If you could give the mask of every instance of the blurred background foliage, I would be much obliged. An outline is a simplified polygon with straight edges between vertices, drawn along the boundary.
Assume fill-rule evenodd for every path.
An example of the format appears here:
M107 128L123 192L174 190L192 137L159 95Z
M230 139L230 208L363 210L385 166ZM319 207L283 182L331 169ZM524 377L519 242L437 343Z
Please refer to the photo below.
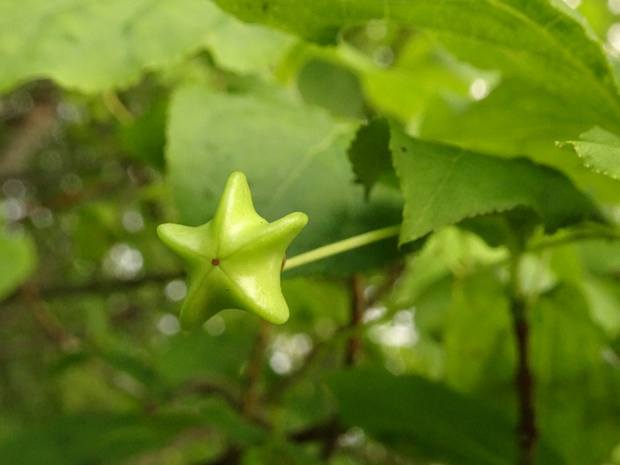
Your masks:
M222 312L193 334L180 333L177 315L187 287L181 262L158 241L154 228L162 222L202 223L211 218L229 172L241 168L249 178L258 212L270 221L295 209L308 213L311 222L287 252L290 256L346 237L401 222L409 193L401 190L390 159L388 124L383 119L359 131L360 124L378 117L397 122L413 134L502 157L525 156L563 172L615 222L620 194L617 174L587 169L563 141L579 141L579 135L594 126L620 134L620 106L610 100L599 113L589 91L614 87L603 78L574 91L556 75L552 58L549 75L535 76L525 57L521 76L490 52L477 63L463 58L435 28L389 15L367 20L366 11L343 13L339 28L329 29L301 2L248 2L245 9L225 0L215 3L261 25L244 23L207 0L61 3L27 0L0 5L0 439L0 463L16 465L381 464L516 464L515 427L518 411L514 377L517 355L506 285L510 250L485 232L486 223L442 227L399 250L395 238L283 274L283 289L291 310L291 321L275 328L240 310ZM532 247L522 263L523 282L531 297L531 368L535 376L539 464L620 464L620 242L586 236L578 242L561 230L546 248L547 237L537 230L538 248ZM620 2L597 0L536 1L528 15L541 22L550 3L561 9L567 37L575 36L575 49L587 57L593 43L602 44L593 66L608 59L617 68L620 45ZM494 22L519 52L525 32ZM443 20L486 26L473 10ZM316 8L327 17L340 3L323 1ZM484 5L489 18L501 18L494 6ZM360 9L374 10L371 0L360 2ZM573 26L588 23L587 34ZM290 11L300 18L287 23Z

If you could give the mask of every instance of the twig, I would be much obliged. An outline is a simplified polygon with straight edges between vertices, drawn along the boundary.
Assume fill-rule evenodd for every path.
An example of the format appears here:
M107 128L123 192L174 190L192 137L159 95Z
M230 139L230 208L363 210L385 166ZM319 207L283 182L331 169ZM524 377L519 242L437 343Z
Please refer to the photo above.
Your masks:
M365 310L377 302L385 292L391 289L398 278L402 273L404 267L401 262L390 268L388 278L377 290L373 296L365 297L363 282L358 276L357 283L353 287L358 287L353 292L353 300L351 308L352 319L346 324L338 328L330 338L316 345L306 357L302 366L290 376L284 377L272 387L266 395L266 399L271 403L293 386L305 379L314 368L328 355L332 353L335 348L343 344L347 345L345 356L346 363L356 362L360 352L360 335L370 323L363 323L363 314ZM375 320L370 324L376 324L382 320ZM381 318L389 319L389 314Z
M196 463L193 465L236 465L240 463L242 456L242 450L235 446L231 446L217 459L215 461L203 462Z
M534 462L534 454L537 441L537 430L535 422L534 391L534 379L529 364L528 352L529 334L529 324L524 317L514 319L514 327L517 340L518 358L518 366L515 380L517 388L519 407L519 423L517 431L518 435L519 455L519 465L532 465ZM513 312L522 310L514 307L521 305L517 302L513 302Z
M338 436L342 433L342 427L337 423L335 419L331 419L325 423L309 427L309 428L287 435L287 440L298 443L324 441L327 437L335 435ZM236 446L230 446L223 454L214 461L197 463L193 465L235 465L240 463L244 450Z
M362 276L356 273L352 276L351 281L352 298L351 299L351 312L349 326L353 329L359 326L362 322L363 314L367 307L366 300L364 294L364 281ZM352 366L358 361L361 351L361 340L360 336L357 332L353 332L347 343L347 348L345 358L345 362L346 366Z
M534 388L534 379L529 362L529 323L527 319L527 301L520 291L518 274L519 266L519 258L513 255L512 270L511 310L517 346L518 363L515 378L519 410L519 422L517 427L518 447L518 465L533 465L538 434L536 424Z
M329 460L336 450L338 443L338 439L344 431L344 429L336 419L334 419L325 426L322 447L321 455L321 459L326 462Z
M64 329L60 322L52 312L42 302L38 290L35 285L31 283L27 283L20 289L20 293L28 305L45 334L51 341L64 350L71 350L76 348L79 344L79 340Z
M350 317L348 327L351 333L346 342L346 347L344 363L346 367L353 367L358 361L361 354L361 339L360 334L357 330L362 324L363 315L367 307L367 303L364 291L364 280L362 274L356 273L351 278L350 282L351 292ZM327 462L336 450L339 436L344 432L343 428L339 423L335 417L322 428L322 444L321 459Z
M56 120L55 115L56 103L52 100L47 101L37 101L31 110L24 117L23 121L15 130L11 131L5 141L3 141L3 147L0 151L0 172L3 177L17 176L27 168L38 151L53 134L53 128Z
M215 382L212 380L190 380L190 381L182 385L174 392L173 397L181 397L187 395L193 395L198 394L205 397L212 397L219 396L231 405L234 409L239 410L241 409L240 394L239 396L238 390L230 386Z
M129 280L119 280L95 281L83 284L73 285L61 285L49 288L37 289L37 296L44 300L47 300L82 294L100 293L103 294L137 288L147 285L154 284L162 284L176 279L180 279L184 278L185 274L181 272L148 275L139 279ZM19 291L17 291L2 301L5 303L11 303L25 295Z
M362 330L362 326L352 328L347 325L338 329L332 337L320 344L315 345L314 347L306 357L303 364L299 369L291 375L282 378L272 386L265 397L268 402L273 402L290 390L295 385L305 379L309 372L326 356L330 354L334 347L349 339L353 334Z
M246 389L242 397L241 404L241 414L246 418L252 418L254 415L259 402L260 392L259 394L260 387L259 383L265 359L265 355L269 338L270 331L272 326L265 321L261 321L259 330L253 350L253 356L247 371L246 380Z
M340 425L335 416L326 422L291 434L287 436L287 440L299 443L308 442L323 442L323 448L321 454L321 459L324 461L328 461L336 448L338 437L344 432L344 428Z

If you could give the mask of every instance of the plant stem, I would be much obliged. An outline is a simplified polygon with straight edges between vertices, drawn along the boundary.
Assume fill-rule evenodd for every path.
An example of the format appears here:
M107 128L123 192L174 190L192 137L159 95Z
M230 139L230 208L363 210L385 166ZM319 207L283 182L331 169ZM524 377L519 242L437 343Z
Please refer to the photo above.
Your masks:
M362 276L358 272L351 277L351 303L349 327L354 330L362 323L363 314L367 307L364 292L364 281ZM359 358L361 353L361 347L362 341L360 336L357 332L353 332L347 343L345 358L345 365L351 367L355 365Z
M259 383L266 355L266 352L269 339L269 333L272 327L263 320L260 325L253 350L253 356L247 371L245 383L246 388L241 400L241 414L246 418L252 418L259 403L260 391Z
M513 255L511 274L512 287L510 296L511 302L510 304L517 347L517 370L515 376L515 382L517 393L519 412L519 422L517 427L518 447L518 465L533 465L538 433L536 425L534 386L534 379L529 362L529 337L530 329L527 317L527 301L520 288L519 281L519 255Z
M531 243L527 248L528 251L536 251L565 245L586 240L605 239L611 241L620 240L620 230L595 224L589 224L586 228L570 232L563 235L558 235L555 237L542 239Z
M124 125L128 125L135 121L135 117L129 110L122 102L116 93L111 91L107 92L103 95L103 102L106 107L111 114L115 117Z
M296 267L351 250L392 237L396 236L400 233L401 225L396 225L375 230L323 246L288 259L283 270L289 270Z
M534 391L534 381L529 364L527 352L529 343L529 325L525 318L520 319L515 319L514 325L517 341L517 345L519 356L518 367L515 380L517 387L520 415L518 428L517 432L518 436L519 454L519 465L532 465L534 462L534 453L537 440L537 430L535 422Z
M20 293L23 298L32 311L37 321L47 337L59 347L64 350L68 351L75 350L80 344L80 340L65 330L63 326L54 314L43 302L37 288L32 282L28 282L20 288Z

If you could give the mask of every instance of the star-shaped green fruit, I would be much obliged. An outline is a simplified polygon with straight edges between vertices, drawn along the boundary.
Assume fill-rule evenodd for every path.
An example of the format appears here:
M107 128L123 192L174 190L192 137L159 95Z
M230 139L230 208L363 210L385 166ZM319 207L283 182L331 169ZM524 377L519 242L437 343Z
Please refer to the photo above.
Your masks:
M289 318L289 309L281 291L280 276L285 250L294 238L306 224L308 219L305 214L296 212L270 223L256 213L245 175L240 172L233 172L229 178L214 218L202 226L192 227L175 224L162 224L156 229L160 239L187 262L190 279L189 290L181 309L180 320L182 329L194 329L223 309L239 309L251 311L273 323L282 324Z

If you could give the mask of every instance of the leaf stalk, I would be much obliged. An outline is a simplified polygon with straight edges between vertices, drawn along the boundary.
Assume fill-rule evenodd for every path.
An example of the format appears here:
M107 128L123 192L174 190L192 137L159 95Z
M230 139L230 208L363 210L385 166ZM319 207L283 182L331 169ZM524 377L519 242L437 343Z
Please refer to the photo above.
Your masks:
M287 260L283 269L285 271L335 255L395 236L399 235L401 228L400 224L371 231L339 241L314 249L291 258Z

